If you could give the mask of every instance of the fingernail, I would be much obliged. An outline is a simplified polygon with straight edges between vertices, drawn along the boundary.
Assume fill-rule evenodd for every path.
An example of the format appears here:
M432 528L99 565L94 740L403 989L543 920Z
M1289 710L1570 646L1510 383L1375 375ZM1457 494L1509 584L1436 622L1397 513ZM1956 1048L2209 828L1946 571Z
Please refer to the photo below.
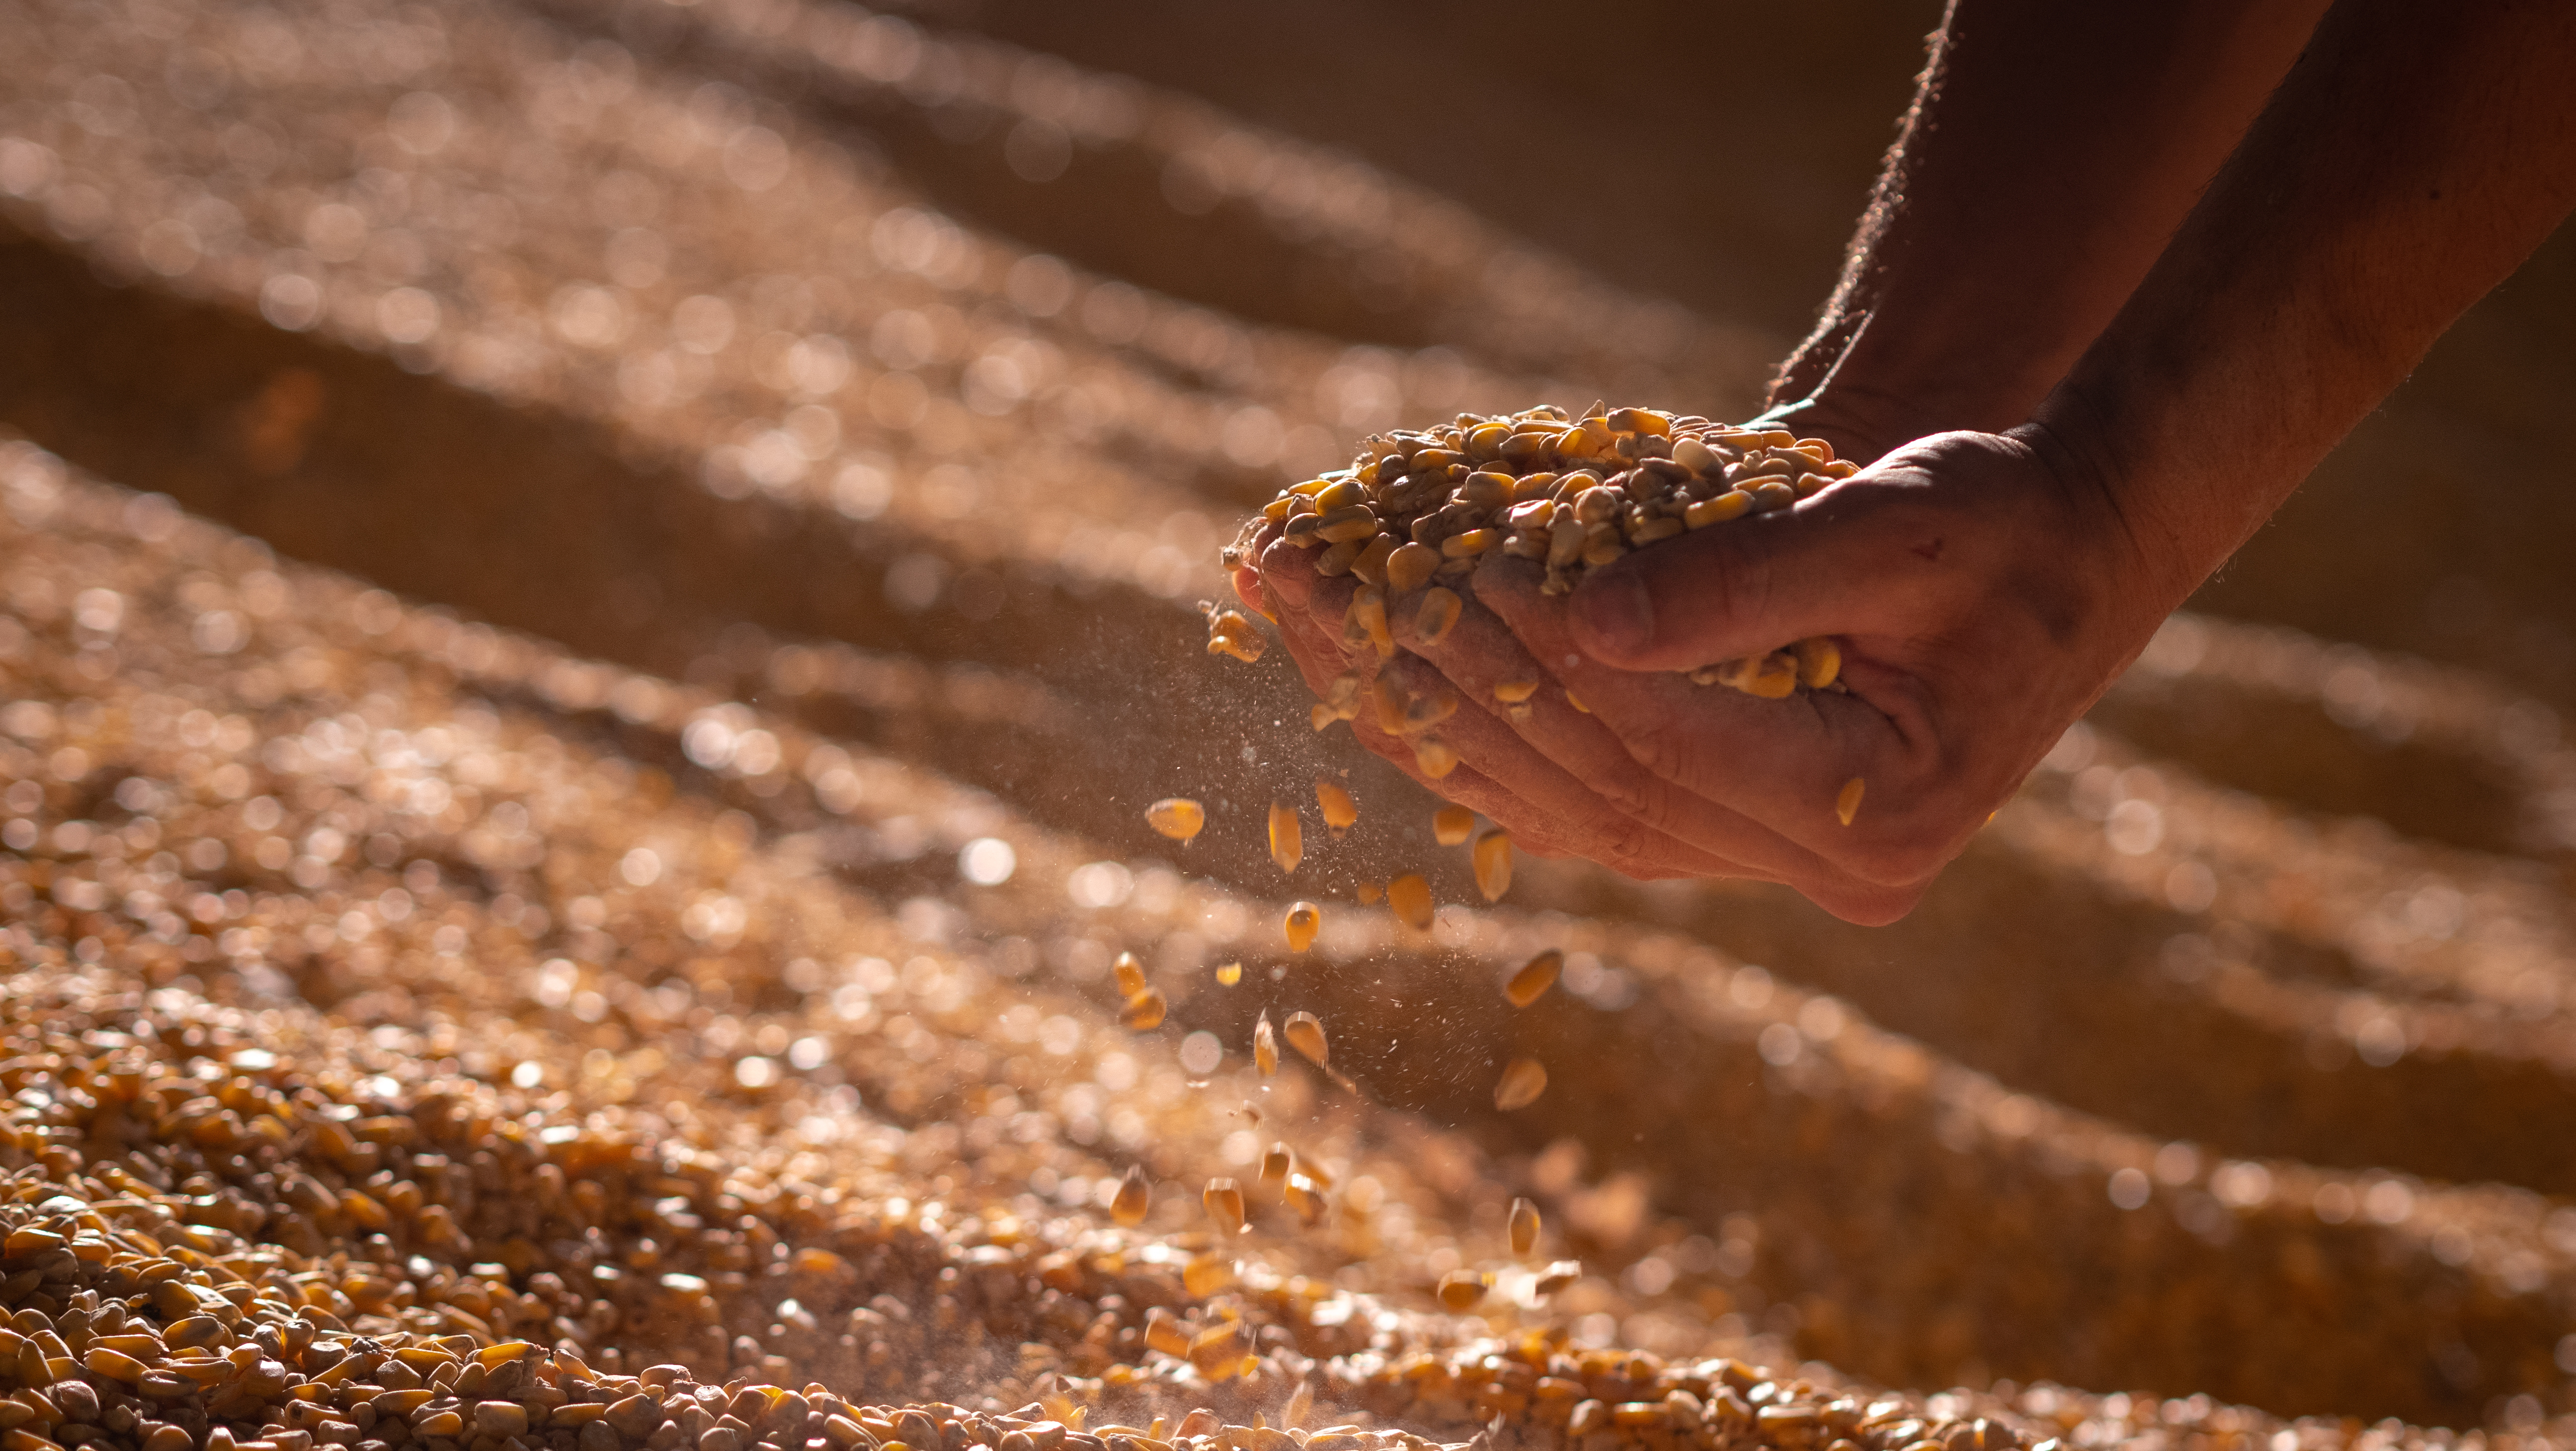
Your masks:
M1612 574L1588 579L1576 593L1575 625L1586 650L1596 656L1621 657L1641 651L1650 644L1654 631L1653 606L1645 583L1629 574Z

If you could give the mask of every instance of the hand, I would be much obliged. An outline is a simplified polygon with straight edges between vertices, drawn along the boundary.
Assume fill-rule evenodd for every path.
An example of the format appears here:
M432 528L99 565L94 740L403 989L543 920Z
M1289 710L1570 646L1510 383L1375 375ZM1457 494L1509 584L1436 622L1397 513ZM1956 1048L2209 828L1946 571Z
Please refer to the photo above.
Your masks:
M1445 640L1428 645L1411 628L1415 600L1389 600L1401 652L1390 665L1413 690L1454 688L1462 706L1440 730L1463 764L1433 788L1486 812L1536 850L1580 853L1634 876L1733 875L1784 882L1849 921L1887 922L1912 907L1937 872L2152 633L2169 608L2097 482L2056 455L2045 435L1946 434L1919 441L1785 511L1696 531L1595 570L1568 599L1544 597L1530 562L1490 555L1474 578L1474 601ZM1313 576L1308 553L1264 539L1259 572L1237 579L1272 608L1311 683L1320 686L1347 667L1337 622L1351 586ZM1848 689L1764 701L1673 673L1819 636L1838 640ZM1519 723L1494 702L1493 685L1518 678L1546 681ZM1361 740L1411 771L1411 749L1362 722ZM1852 825L1837 820L1835 799L1852 778L1867 783Z

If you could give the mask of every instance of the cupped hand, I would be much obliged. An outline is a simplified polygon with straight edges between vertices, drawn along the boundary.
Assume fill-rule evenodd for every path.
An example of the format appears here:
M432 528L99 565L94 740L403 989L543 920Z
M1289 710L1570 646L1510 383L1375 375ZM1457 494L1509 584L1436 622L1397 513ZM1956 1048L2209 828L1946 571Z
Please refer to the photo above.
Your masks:
M1480 566L1461 622L1435 643L1412 628L1417 597L1388 600L1400 652L1387 664L1412 691L1454 689L1461 707L1440 729L1463 763L1432 788L1489 814L1535 851L1585 855L1633 876L1737 876L1784 882L1846 920L1879 923L1901 916L2054 741L2135 654L2173 605L2101 486L2036 436L1951 433L1920 440L1786 510L1690 532L1592 571L1568 598L1543 595L1537 565L1492 553ZM1311 686L1374 660L1373 650L1345 651L1340 623L1353 583L1316 577L1311 554L1264 534L1236 587L1275 616ZM1684 671L1822 636L1840 644L1844 691L1808 691L1777 701L1692 683ZM1375 730L1364 715L1354 726L1363 743L1420 777L1409 744ZM1495 699L1495 685L1542 681L1520 718ZM1853 821L1842 823L1836 802L1853 779L1865 783Z

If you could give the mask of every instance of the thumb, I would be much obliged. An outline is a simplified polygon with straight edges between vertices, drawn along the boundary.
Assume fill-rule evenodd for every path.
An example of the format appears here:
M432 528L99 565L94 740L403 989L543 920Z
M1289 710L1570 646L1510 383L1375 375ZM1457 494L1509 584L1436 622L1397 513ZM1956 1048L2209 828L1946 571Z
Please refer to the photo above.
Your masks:
M1799 639L1850 632L1886 615L1890 587L1901 589L1914 572L1903 567L1891 525L1888 493L1859 478L1826 489L1786 510L1714 525L1647 547L1589 572L1570 596L1568 615L1573 643L1592 659L1615 668L1646 671L1686 670L1779 649Z

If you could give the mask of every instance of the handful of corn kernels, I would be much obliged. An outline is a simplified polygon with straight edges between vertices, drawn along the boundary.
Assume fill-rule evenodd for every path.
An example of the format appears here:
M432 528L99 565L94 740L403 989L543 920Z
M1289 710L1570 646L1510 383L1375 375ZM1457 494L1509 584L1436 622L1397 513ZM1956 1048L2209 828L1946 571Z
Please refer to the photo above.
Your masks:
M1361 579L1345 620L1345 643L1370 646L1381 661L1394 653L1387 599L1430 587L1417 606L1416 633L1434 643L1456 624L1468 578L1491 549L1544 563L1546 594L1568 593L1582 573L1664 538L1787 507L1858 470L1821 439L1800 439L1786 430L1730 426L1638 408L1606 409L1597 404L1577 420L1547 404L1507 416L1462 414L1448 426L1365 438L1352 466L1283 490L1225 551L1230 570L1264 521L1280 524L1285 543L1315 550L1318 573ZM1316 728L1358 716L1367 696L1385 730L1414 740L1417 759L1428 775L1443 776L1456 758L1428 732L1457 707L1455 699L1405 698L1389 676L1338 678L1312 713ZM1800 688L1837 689L1841 655L1833 641L1822 638L1689 672L1699 684L1722 684L1762 698L1783 699ZM1210 651L1257 659L1259 638L1239 611L1210 609ZM1497 685L1496 702L1508 716L1526 718L1538 681Z

